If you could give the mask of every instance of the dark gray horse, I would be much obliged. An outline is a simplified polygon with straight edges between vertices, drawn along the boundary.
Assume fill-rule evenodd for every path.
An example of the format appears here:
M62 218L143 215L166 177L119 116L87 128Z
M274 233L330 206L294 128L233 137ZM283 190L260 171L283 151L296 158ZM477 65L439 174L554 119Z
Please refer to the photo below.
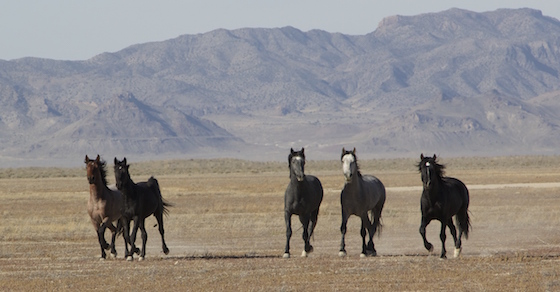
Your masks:
M386 196L385 188L381 181L372 175L362 175L359 170L355 148L351 151L346 151L343 147L341 157L342 167L346 182L341 194L342 218L341 230L342 236L340 251L338 256L346 256L345 243L345 236L347 229L347 222L350 215L355 215L360 217L362 222L361 233L363 243L361 257L370 255L375 257L376 253L373 241L373 236L379 227L381 230L381 224L380 219ZM365 239L367 229L369 236L369 241L367 245ZM371 213L372 220L371 222L368 213Z
M299 219L303 226L303 238L305 245L302 257L306 257L308 253L312 252L313 248L309 241L312 235L317 222L319 209L323 196L323 189L319 180L314 176L304 174L305 157L304 152L304 147L299 151L295 152L292 148L288 158L290 173L290 182L287 187L285 194L285 204L286 240L285 252L283 258L289 258L290 240L292 234L291 223L291 218L292 214L299 215Z
M421 225L419 231L423 239L425 248L431 252L434 246L426 240L426 226L434 219L439 220L441 224L440 238L442 242L441 258L446 258L446 254L445 243L446 237L445 230L447 225L454 239L455 247L454 257L458 257L461 252L461 239L463 234L468 238L470 223L468 212L469 200L469 195L468 190L464 184L460 180L449 177L444 177L444 171L445 166L438 163L436 155L432 157L425 157L421 154L418 166L423 184L423 190L421 198L421 208L422 216ZM453 223L452 217L455 216L458 233Z

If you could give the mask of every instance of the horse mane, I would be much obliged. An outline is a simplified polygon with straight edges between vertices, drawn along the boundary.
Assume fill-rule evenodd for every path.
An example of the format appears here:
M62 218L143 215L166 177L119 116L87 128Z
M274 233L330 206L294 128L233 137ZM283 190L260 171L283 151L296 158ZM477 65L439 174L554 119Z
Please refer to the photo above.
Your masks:
M99 165L99 169L101 177L101 179L104 185L107 185L108 183L106 177L107 173L106 168L106 162L104 160L100 160Z
M443 178L445 175L445 165L441 164L438 163L437 160L430 157L429 157L422 160L418 163L418 169L420 173L422 170L422 166L424 166L426 162L430 162L434 167L434 169L439 178Z

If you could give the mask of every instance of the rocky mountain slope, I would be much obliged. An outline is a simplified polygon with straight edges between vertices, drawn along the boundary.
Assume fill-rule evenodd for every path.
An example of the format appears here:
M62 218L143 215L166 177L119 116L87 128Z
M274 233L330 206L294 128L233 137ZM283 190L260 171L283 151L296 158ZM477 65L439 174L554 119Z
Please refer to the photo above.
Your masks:
M262 160L284 160L290 148L308 147L309 159L336 159L342 146L357 147L360 157L417 156L419 152L436 153L445 156L470 155L558 154L560 115L560 22L532 9L503 9L482 13L453 9L447 11L411 16L391 16L384 19L371 34L356 36L315 30L304 32L294 28L218 30L196 35L185 35L166 41L134 45L114 53L104 53L85 61L63 61L29 58L0 62L0 165L36 164L79 164L84 155L128 156L138 160L168 157L231 157Z

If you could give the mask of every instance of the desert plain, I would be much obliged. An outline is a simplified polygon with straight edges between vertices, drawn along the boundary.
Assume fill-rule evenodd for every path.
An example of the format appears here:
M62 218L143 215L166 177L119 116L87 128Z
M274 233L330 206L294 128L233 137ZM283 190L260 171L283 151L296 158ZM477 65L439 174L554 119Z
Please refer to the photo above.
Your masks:
M435 245L433 254L425 250L419 233L421 183L415 158L360 160L361 173L375 175L386 185L387 199L382 215L383 230L374 240L379 256L360 258L361 244L359 217L350 217L346 239L347 257L339 258L341 208L339 195L344 183L339 161L307 161L305 173L317 176L323 184L324 196L313 241L314 251L306 259L299 256L303 248L299 220L294 216L292 220L291 259L282 258L285 241L283 197L288 180L287 162L261 162L227 159L158 161L132 163L130 170L134 181L140 182L152 175L158 179L165 199L174 205L164 219L165 235L171 253L164 255L161 250L161 240L153 217L147 218L148 234L146 260L129 262L123 259L124 249L122 237L117 238L118 257L101 260L98 242L86 210L89 190L84 168L0 168L0 290L5 291L233 291L449 291L560 291L560 157L552 156L506 157L470 157L442 159L447 175L461 179L470 190L470 215L472 226L469 238L463 241L463 252L460 258L453 258L453 240L447 231L448 260L439 259L441 244L439 237L440 222L434 221L428 226L428 240ZM111 162L107 162L109 184L114 184Z

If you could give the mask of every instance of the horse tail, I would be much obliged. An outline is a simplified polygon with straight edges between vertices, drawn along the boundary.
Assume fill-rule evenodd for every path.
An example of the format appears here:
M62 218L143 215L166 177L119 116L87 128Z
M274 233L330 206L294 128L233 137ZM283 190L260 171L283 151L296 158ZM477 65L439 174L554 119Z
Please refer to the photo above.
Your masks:
M148 181L148 186L152 188L153 190L157 195L159 202L161 203L162 213L166 215L168 217L169 213L168 207L172 207L174 205L169 202L163 199L160 189L158 181L152 175Z
M468 237L469 231L472 226L471 226L468 207L469 203L469 199L468 188L467 190L465 186L465 202L463 208L457 213L456 218L457 223L460 227L464 234L466 240Z
M311 216L310 225L310 229L311 231L309 235L309 238L313 238L314 241L314 239L313 234L314 236L314 230L317 224L318 218L319 208L317 208L317 210L312 212Z
M467 208L465 208L464 211L462 210L458 213L456 217L457 223L461 228L465 237L465 239L468 239L469 231L472 226L471 225L470 221L469 212Z
M376 227L376 231L379 238L380 237L382 232L383 226L381 219L382 215L382 210L384 206L385 200L385 195L383 195L377 205L371 210L372 224Z

